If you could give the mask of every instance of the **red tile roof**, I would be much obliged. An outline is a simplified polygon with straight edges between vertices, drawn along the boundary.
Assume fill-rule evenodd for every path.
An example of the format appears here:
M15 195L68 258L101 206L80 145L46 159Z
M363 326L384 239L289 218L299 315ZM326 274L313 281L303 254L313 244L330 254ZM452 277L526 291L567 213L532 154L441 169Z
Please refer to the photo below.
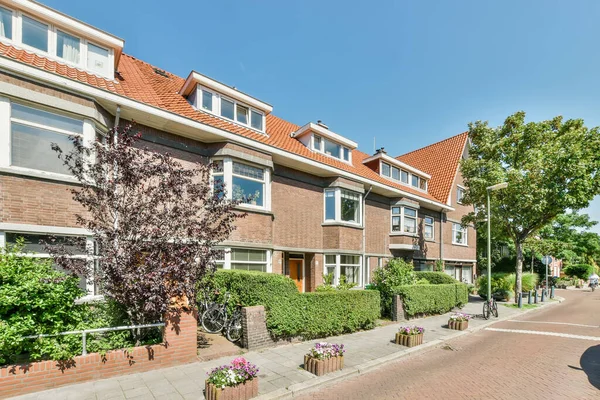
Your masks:
M184 83L185 79L163 71L166 76L156 73L154 66L125 54L120 57L118 71L114 80L105 79L32 53L5 44L0 42L0 55L80 82L100 89L124 96L136 101L165 110L196 121L246 137L251 139L343 170L433 201L445 203L447 197L440 196L436 189L427 194L384 178L361 163L369 155L357 150L352 150L352 165L310 150L296 139L289 136L300 127L270 114L266 120L266 135L244 127L208 113L194 109L178 92ZM422 162L413 162L411 157L411 162L403 161L434 176ZM456 169L449 171L440 171L436 168L434 172L453 175ZM434 189L438 185L432 185Z
M468 131L425 147L397 157L397 159L431 175L431 179L428 183L428 192L441 202L447 202L464 150L468 137Z

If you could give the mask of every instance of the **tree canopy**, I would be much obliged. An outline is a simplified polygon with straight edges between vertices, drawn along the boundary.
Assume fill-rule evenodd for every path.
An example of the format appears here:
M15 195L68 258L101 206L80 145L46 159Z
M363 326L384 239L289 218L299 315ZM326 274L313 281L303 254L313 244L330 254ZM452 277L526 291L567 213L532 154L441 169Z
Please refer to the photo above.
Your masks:
M477 212L466 217L464 221L480 221L485 219L487 187L502 182L508 182L508 188L492 193L491 212L491 223L501 229L514 242L517 254L516 273L516 292L521 291L521 280L523 260L523 245L528 238L561 214L570 209L578 210L587 207L594 196L600 193L600 132L598 128L588 129L582 119L570 119L565 121L559 116L547 121L535 122L525 122L525 112L517 112L507 118L501 126L494 128L486 122L479 121L469 124L470 149L468 158L461 163L461 170L468 190L462 202L475 205Z

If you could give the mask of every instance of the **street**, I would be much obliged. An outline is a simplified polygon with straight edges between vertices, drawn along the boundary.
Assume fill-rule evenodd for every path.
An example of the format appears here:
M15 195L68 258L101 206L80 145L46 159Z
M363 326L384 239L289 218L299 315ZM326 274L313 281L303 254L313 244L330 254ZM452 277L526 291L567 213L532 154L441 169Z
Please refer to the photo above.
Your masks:
M600 305L600 292L558 290L557 295L567 299L562 304L529 313L517 319L497 323L486 329L451 340L429 351L391 363L370 373L330 386L302 397L302 399L462 399L600 399L600 316L598 312ZM500 314L506 308L499 305Z

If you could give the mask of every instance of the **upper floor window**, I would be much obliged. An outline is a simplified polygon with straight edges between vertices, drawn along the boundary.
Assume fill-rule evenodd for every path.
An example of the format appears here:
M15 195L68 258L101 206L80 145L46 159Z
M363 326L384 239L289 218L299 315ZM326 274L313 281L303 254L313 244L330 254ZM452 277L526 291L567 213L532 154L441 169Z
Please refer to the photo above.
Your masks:
M434 238L434 219L431 217L424 217L423 221L424 225L424 230L423 235L425 239L429 240L433 240Z
M215 92L202 88L198 88L198 92L197 97L199 97L197 107L198 108L220 116L243 125L260 131L264 131L264 115L263 113L237 101L232 99L226 98Z
M70 137L77 136L83 137L84 121L16 103L11 103L10 133L10 164L14 166L61 174L69 174L68 170L58 158L56 154L51 148L52 143L56 143L64 152L68 152L74 148Z
M329 156L343 160L349 162L351 157L351 152L349 148L321 136L314 134L312 137L312 146L313 150L323 153Z
M460 223L453 223L452 226L452 232L453 236L452 243L455 244L463 245L467 245L467 228L462 226Z
M360 225L361 221L361 212L362 208L361 201L361 196L359 193L338 188L331 188L324 191L325 201L324 210L325 216L325 221L339 222L343 222Z
M270 170L267 168L258 167L226 158L227 159L215 161L212 173L214 191L220 195L225 195L227 199L240 200L243 205L260 208L269 209L270 187Z
M320 136L314 135L313 140L313 149L320 151L321 151L322 147L322 139Z
M404 170L382 161L381 164L381 175L403 183L409 185L409 175L410 177L410 185L414 187L422 190L426 190L427 180L414 174L410 174Z
M201 105L202 109L213 112L213 93L205 90L200 91L202 92Z
M113 67L112 50L100 46L84 38L75 36L54 25L31 17L19 11L0 7L0 37L33 50L41 53L45 56L82 69L86 69L92 73L112 79L113 75Z
M465 193L465 189L463 187L459 186L457 186L457 203L462 204Z
M417 210L413 208L407 207L392 207L392 232L401 232L409 234L416 234L417 224Z

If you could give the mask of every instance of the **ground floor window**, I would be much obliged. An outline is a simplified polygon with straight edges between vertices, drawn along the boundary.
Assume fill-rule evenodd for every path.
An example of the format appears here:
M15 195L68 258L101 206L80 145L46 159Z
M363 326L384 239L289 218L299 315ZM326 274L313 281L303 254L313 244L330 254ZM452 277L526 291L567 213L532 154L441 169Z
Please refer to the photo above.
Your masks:
M445 273L449 275L455 279L461 282L468 283L473 283L473 265L454 264L450 264L446 263L445 269Z
M324 273L326 282L330 280L332 285L338 285L343 275L348 283L355 283L360 286L361 282L361 256L357 255L331 254L327 254L325 257Z
M434 271L434 266L433 261L418 260L414 260L414 270L417 271L425 271L430 272Z
M217 269L231 269L251 271L272 272L271 259L272 254L270 250L258 249L234 248L223 248L215 262Z

